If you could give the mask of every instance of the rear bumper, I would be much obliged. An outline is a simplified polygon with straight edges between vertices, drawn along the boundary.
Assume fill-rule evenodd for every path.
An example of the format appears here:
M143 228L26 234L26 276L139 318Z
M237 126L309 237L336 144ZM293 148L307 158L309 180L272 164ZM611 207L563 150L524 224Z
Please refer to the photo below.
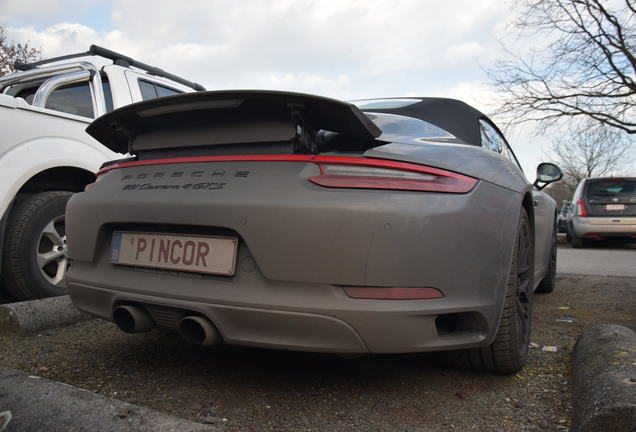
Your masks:
M243 164L239 168L251 172L249 177L237 177L231 164L215 165L214 172L225 172L223 189L183 191L128 189L129 176L155 177L153 172L141 167L107 173L90 191L74 195L67 208L67 235L72 265L67 275L68 292L79 310L112 321L112 309L120 303L139 303L148 309L158 326L176 329L175 319L190 310L206 316L216 324L226 343L282 349L350 353L382 353L415 352L484 346L493 340L499 323L517 225L521 195L482 181L468 194L448 194L374 190L370 191L325 189L306 181L307 177L317 174L317 167L285 163ZM176 229L198 234L233 233L239 240L236 273L233 277L189 274L114 265L109 262L111 234L118 229L170 232ZM348 298L342 285L377 287L424 287L440 289L445 298L430 300L369 300ZM186 169L204 171L211 172L206 164L192 164ZM171 316L170 323L160 317Z
M225 342L229 344L288 350L341 353L391 353L418 352L481 346L489 343L490 334L498 313L498 305L476 298L395 301L385 300L364 300L348 298L340 286L299 286L295 284L274 284L280 296L271 301L280 304L275 307L268 305L251 306L220 303L213 295L195 299L184 296L165 297L123 290L119 288L97 286L72 280L67 285L75 306L85 312L112 322L112 309L119 304L139 304L148 311L157 327L175 331L180 319L193 313L207 316L217 327ZM255 285L249 290L255 292L273 289L272 284ZM303 290L303 296L291 295L290 291ZM163 282L146 280L145 283L171 283L169 279ZM180 286L187 292L189 282ZM205 288L213 292L212 286Z
M574 234L579 237L583 237L587 235L597 235L601 237L632 237L636 236L636 217L617 217L613 218L601 217L573 217L572 224Z

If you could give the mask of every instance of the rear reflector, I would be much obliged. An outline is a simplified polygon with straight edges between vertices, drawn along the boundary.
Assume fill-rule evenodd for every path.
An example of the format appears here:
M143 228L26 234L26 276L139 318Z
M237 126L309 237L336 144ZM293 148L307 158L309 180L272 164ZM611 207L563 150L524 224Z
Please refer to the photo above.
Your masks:
M445 297L440 291L434 288L421 288L399 287L362 287L347 286L343 287L345 292L349 297L357 299L411 300L424 299L437 299Z
M228 156L211 156L183 157L124 162L105 166L98 172L98 176L112 170L130 167L172 164L216 162L295 162L314 163L320 167L321 175L308 178L312 183L325 187L336 188L386 189L456 193L469 193L477 183L477 179L448 171L411 163L390 160L359 157L328 156L312 155L230 155Z
M600 238L600 236L599 234L589 233L587 234L585 234L581 237L588 238Z

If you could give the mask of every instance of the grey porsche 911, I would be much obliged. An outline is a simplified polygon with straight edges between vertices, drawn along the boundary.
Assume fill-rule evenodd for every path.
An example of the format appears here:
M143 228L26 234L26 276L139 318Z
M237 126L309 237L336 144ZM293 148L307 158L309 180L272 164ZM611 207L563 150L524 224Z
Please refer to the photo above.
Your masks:
M160 328L179 332L186 341L202 345L232 344L279 349L349 354L451 351L458 363L477 370L507 373L519 371L527 360L534 291L548 292L554 289L556 260L556 204L540 189L562 176L554 164L539 164L536 184L529 183L501 132L485 115L461 101L438 98L394 98L345 102L311 95L273 91L218 91L178 95L131 105L101 116L86 131L110 149L134 156L105 164L88 190L72 197L67 208L67 237L71 264L66 285L74 303L80 310L112 322L129 334Z

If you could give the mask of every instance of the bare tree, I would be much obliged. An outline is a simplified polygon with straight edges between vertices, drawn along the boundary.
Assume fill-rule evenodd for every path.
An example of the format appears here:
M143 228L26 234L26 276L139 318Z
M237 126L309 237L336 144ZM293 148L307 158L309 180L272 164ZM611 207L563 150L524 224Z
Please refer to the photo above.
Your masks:
M586 128L582 130L578 129L571 130L569 134L553 142L550 156L560 167L565 175L563 180L573 190L582 178L610 175L618 175L624 173L634 160L634 154L633 140L623 132L618 129L607 126L596 126Z
M562 119L585 119L632 134L636 134L636 4L633 0L617 0L611 8L607 0L520 0L518 6L520 18L513 24L513 29L521 40L540 45L531 47L530 53L519 54L504 46L512 59L498 62L487 72L497 88L504 94L504 99L497 113L513 124L534 120L547 127Z
M7 32L4 27L0 26L0 76L15 71L14 64L17 61L28 63L29 62L36 61L41 59L41 50L29 46L28 43L22 44L7 41Z

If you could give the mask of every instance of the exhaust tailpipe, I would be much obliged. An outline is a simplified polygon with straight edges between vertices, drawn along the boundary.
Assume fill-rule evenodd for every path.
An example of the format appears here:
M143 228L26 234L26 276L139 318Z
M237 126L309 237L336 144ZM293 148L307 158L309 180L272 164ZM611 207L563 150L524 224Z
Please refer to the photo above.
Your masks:
M115 323L119 328L121 330L127 333L137 333L148 332L154 328L154 323L146 311L139 307L127 305L117 306L113 311L113 319Z
M201 316L189 316L182 318L178 325L179 332L183 339L190 343L202 346L220 345L223 341L221 336L218 330L210 320Z

